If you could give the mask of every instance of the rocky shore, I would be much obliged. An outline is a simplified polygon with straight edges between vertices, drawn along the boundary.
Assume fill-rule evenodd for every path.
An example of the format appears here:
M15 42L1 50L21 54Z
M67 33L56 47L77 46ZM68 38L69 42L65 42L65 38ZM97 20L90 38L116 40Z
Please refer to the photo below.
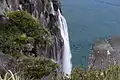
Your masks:
M106 69L108 66L117 65L117 64L120 65L120 37L109 37L109 38L104 40L100 40L96 41L93 45L93 55L92 53L88 59L88 69Z

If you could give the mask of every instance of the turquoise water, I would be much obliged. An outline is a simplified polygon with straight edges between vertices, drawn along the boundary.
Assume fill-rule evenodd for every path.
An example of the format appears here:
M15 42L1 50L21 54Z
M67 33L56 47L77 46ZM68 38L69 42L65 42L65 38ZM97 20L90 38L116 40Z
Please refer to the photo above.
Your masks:
M89 55L91 52L91 46L94 41L98 38L101 37L116 36L120 35L120 0L62 0L62 7L64 16L65 16L68 23L69 28L70 40L72 55L72 61L73 65L77 65L82 64L83 66L87 66L87 59Z

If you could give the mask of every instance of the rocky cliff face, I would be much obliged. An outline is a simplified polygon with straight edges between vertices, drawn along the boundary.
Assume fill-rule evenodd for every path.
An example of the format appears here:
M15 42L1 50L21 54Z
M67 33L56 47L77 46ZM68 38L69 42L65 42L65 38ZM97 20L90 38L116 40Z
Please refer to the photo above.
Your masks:
M58 16L57 11L59 7L60 9L60 4L59 0L0 0L0 25L5 24L7 23L5 11L7 10L11 11L20 10L25 10L29 12L32 16L37 18L39 19L42 26L48 28L50 31L52 35L52 46L49 48L41 49L40 44L37 44L37 42L33 45L34 49L34 52L33 53L38 55L42 55L46 57L52 58L59 62L61 64L62 64L62 60L63 46L63 40L60 34L60 31L58 25ZM52 11L53 7L55 11L53 13Z

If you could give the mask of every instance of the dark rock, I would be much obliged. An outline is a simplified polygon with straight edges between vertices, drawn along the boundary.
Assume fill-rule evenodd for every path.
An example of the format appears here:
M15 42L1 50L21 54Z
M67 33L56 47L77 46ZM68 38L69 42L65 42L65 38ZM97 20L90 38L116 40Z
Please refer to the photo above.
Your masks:
M52 0L54 9L56 11L58 11L59 7L60 9L58 2L56 0Z
M0 51L0 74L2 74L8 72L8 70L12 70L10 71L15 72L16 68L15 70L16 66L16 62L13 58L9 56L4 54Z
M7 5L6 4L5 0L0 0L0 27L4 25L2 24L6 24L7 22L6 18L5 17L5 9Z
M7 24L8 24L8 22L5 16L4 15L0 15L0 28Z

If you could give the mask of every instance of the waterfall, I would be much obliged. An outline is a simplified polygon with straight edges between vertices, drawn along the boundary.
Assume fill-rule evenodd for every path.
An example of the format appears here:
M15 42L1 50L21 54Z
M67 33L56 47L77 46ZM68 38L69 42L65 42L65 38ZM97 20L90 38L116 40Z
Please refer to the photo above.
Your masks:
M71 73L72 66L71 61L71 57L72 57L70 49L69 40L68 29L67 24L65 19L60 12L59 8L58 10L59 18L59 26L61 34L62 37L64 41L64 45L63 58L63 70L64 74L66 74L70 75Z
M71 57L72 57L70 49L69 41L68 28L67 23L65 19L62 15L59 9L58 10L58 15L59 21L58 19L59 23L59 26L62 38L63 38L64 42L64 47L63 51L64 49L63 54L63 58L62 62L63 60L62 65L62 69L64 74L66 74L70 75L71 73L72 68ZM56 13L54 9L53 4L54 3L50 2L51 8L51 14L56 15Z

